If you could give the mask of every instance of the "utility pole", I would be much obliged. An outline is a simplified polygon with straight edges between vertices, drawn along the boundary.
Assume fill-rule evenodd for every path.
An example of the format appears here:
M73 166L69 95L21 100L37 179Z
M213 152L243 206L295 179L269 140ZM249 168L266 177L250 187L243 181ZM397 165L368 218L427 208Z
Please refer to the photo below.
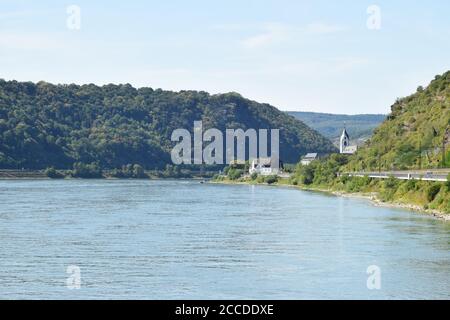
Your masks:
M378 172L381 173L381 157L379 153L378 156Z
M442 162L441 167L444 168L446 167L446 161L445 146L445 136L442 143Z
M447 127L444 134L443 138L442 147L442 168L446 168L446 143L448 142L447 140L449 133L449 127Z
M419 139L419 169L422 169L422 151L421 142Z

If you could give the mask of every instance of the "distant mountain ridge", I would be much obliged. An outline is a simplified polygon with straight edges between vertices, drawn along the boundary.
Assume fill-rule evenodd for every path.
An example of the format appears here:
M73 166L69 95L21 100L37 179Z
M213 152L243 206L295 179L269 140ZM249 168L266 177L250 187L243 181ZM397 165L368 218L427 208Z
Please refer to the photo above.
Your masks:
M298 120L268 104L262 104L246 99L235 93L211 95L205 92L189 91L172 92L149 88L135 88L128 84L122 85L55 85L44 82L35 83L0 80L0 168L11 168L42 169L51 166L62 169L71 168L76 163L95 163L103 169L114 169L129 164L138 164L147 169L163 168L166 164L171 164L170 151L175 144L170 140L173 130L181 128L192 131L194 121L202 120L204 129L217 128L223 132L227 129L280 129L280 154L283 162L297 163L301 156L309 152L318 152L327 153L337 151L330 141Z
M311 112L286 112L289 114L302 121L306 124L334 142L339 139L340 136L344 127L346 127L352 140L356 142L359 140L365 140L371 136L375 128L379 126L385 119L387 115L379 114L363 114L355 115L335 114Z

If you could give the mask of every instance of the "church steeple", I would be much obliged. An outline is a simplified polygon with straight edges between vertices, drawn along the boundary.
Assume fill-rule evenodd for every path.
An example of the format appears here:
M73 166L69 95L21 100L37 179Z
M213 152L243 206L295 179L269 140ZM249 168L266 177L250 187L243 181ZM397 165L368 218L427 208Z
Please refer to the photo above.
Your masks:
M350 140L349 135L345 127L344 127L340 140L340 153L344 153L345 150L349 145Z

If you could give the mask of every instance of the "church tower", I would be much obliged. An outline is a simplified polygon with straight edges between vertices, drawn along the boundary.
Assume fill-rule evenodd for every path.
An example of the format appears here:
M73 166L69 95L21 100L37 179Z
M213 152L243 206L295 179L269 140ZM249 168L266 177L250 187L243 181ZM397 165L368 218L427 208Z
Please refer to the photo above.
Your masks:
M341 136L340 141L340 154L345 153L345 149L349 146L350 141L348 133L346 130L346 128L344 128L344 129Z

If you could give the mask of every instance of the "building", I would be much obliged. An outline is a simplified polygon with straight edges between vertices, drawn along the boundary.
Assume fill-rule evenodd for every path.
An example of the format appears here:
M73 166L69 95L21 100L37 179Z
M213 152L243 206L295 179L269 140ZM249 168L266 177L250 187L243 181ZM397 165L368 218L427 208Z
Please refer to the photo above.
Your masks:
M230 166L233 167L244 167L246 165L246 161L244 160L234 160L230 161Z
M319 159L318 154L319 153L307 153L301 160L301 164L304 165L309 165L311 162Z
M357 146L355 145L350 145L350 138L348 133L346 130L346 128L344 128L340 140L340 153L343 154L354 154L357 150Z
M258 158L260 159L255 159L251 161L251 164L249 170L249 174L257 173L257 174L265 176L273 175L277 175L282 172L281 171L281 162L277 163L275 162L274 164L274 158Z

